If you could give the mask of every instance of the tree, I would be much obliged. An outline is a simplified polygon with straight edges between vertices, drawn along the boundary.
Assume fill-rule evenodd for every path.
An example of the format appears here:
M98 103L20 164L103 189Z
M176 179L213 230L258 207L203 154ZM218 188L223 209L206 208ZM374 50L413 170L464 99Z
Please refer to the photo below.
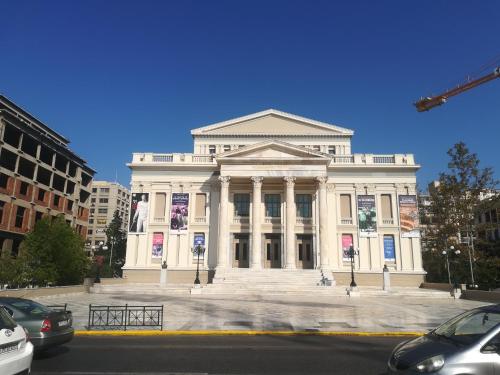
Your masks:
M121 269L125 262L127 235L125 231L122 228L123 223L118 211L117 209L114 213L113 218L108 227L106 231L107 243L108 250L107 251L107 260L106 264L110 263L109 257L112 256L111 263L111 270L114 277L116 275L121 277L122 273L122 269ZM112 248L112 254L110 253Z
M27 258L32 278L35 284L40 285L45 285L49 283L59 285L69 285L81 283L86 272L89 266L89 262L84 250L84 241L65 220L62 215L54 218L47 217L37 222L33 231L28 233L24 241L22 242L20 252L24 254Z
M444 267L444 258L441 252L453 246L462 252L453 265L455 274L462 281L467 280L471 282L471 274L480 264L485 268L491 267L489 259L483 259L484 255L479 251L475 251L473 241L465 244L460 240L463 235L468 239L472 239L477 230L475 220L475 211L480 202L481 193L494 189L497 184L493 177L493 170L489 168L480 169L480 161L475 153L471 153L463 142L459 142L447 151L450 158L447 172L440 173L439 182L435 189L430 189L430 203L426 213L432 217L432 222L427 231L424 241L429 244L430 252L423 255L424 266L428 272L428 281L447 281L447 273ZM472 264L473 270L469 269ZM480 258L482 262L477 262Z

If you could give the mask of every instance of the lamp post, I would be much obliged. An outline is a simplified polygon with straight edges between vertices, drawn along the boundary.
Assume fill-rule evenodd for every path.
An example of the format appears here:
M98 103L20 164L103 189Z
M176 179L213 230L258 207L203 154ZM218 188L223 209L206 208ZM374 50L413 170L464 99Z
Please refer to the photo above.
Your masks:
M442 251L442 254L445 256L446 260L448 275L449 282L450 286L452 284L451 280L450 263L449 257L450 255L456 258L458 257L460 253L460 249L455 249L454 246L450 246L450 248ZM457 269L456 267L453 277L453 288L455 289L459 289L458 283L457 280Z
M94 283L99 283L101 282L100 277L100 271L102 266L103 260L101 255L98 260L96 256L96 261L97 269L96 276L94 280ZM103 246L105 242L101 241L98 244L98 246L94 245L92 245L92 251L94 254L96 249L101 250L107 250L107 246Z
M195 286L195 287L199 288L200 287L199 270L199 266L200 254L203 253L204 253L204 247L203 247L199 244L194 247L193 249L193 253L196 252L197 254L197 264L196 277L194 282Z
M357 286L354 275L354 257L359 254L359 250L356 251L352 245L351 246L349 249L349 256L351 263L351 281L350 285L351 289L356 288Z

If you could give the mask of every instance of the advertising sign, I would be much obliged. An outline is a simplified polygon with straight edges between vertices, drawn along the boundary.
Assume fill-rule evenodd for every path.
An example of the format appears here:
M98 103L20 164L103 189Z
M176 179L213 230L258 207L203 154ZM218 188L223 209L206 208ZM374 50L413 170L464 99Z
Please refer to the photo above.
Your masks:
M163 244L164 238L163 233L159 232L154 232L153 235L152 256L154 258L162 258L163 254Z
M401 237L409 238L414 237L420 237L419 222L419 218L417 204L417 199L416 195L400 195L399 198L400 225Z
M183 231L187 231L188 227L188 215L189 197L189 193L172 193L171 217L170 226L171 230Z
M148 217L149 193L132 193L131 197L130 216L129 214L130 219L129 232L132 233L145 233L147 225Z
M395 260L395 249L394 236L390 235L384 235L384 260L394 262Z
M358 215L359 225L360 237L377 237L377 221L376 212L375 195L357 195L358 209Z
M352 245L353 247L353 238L352 234L342 234L342 243L343 257L343 261L350 261L349 251L351 247Z
M194 252L194 254L197 258L198 254L198 246L201 246L202 249L205 249L205 234L203 233L195 233L194 236L193 246ZM201 251L199 255L200 255L200 259L203 259L204 253L204 251Z

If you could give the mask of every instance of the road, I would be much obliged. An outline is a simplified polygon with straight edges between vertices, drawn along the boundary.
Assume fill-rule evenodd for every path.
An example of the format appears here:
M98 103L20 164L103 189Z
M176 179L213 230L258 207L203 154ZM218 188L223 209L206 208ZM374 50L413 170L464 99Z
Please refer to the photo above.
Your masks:
M384 373L387 359L392 349L397 343L407 339L403 337L289 336L165 336L161 337L77 337L67 346L56 348L36 356L32 368L34 375L53 375L58 374L75 375L90 374L94 375L135 374L147 375L174 374L352 374L360 375L364 374L377 375Z

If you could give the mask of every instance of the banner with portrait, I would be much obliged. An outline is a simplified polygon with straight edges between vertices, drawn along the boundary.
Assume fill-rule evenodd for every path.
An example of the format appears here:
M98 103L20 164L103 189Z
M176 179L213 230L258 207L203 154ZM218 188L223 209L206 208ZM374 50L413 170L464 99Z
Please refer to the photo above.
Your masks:
M353 245L353 235L351 234L342 234L342 245L343 257L343 261L349 261L351 260L349 252L351 248Z
M193 247L193 253L195 257L197 257L199 251L199 255L200 259L204 259L205 241L205 234L203 233L196 233L194 234Z
M131 193L131 200L129 220L129 233L146 233L148 219L149 201L149 193Z
M170 229L173 230L186 232L188 228L188 215L189 197L189 193L172 193L171 215L170 218Z
M358 225L359 229L360 237L377 237L377 223L376 206L375 195L357 195L358 219Z
M162 232L154 232L153 235L152 254L152 258L162 258L163 254L163 246L164 236Z
M400 195L399 198L400 227L401 233L401 237L408 238L416 237L416 238L420 237L419 222L419 216L417 204L417 199L416 195Z

